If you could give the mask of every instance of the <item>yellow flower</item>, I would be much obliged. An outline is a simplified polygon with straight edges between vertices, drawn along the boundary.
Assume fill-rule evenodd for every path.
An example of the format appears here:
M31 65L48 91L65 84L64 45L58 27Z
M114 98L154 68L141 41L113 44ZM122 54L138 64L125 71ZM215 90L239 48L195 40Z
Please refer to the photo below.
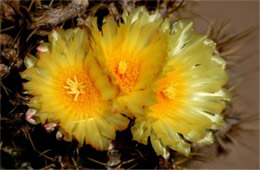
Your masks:
M169 59L167 65L173 69L169 72L164 70L166 76L157 81L155 87L155 91L157 98L157 103L148 108L151 109L143 115L137 115L135 124L132 128L133 138L142 143L146 144L149 136L151 143L157 154L167 157L169 147L170 148L183 154L188 156L190 152L190 142L202 144L209 144L213 142L213 138L211 130L216 130L223 126L224 122L221 113L225 106L225 101L230 100L230 96L227 90L221 87L226 83L228 78L225 70L225 62L222 58L212 55L215 48L215 43L204 36L194 33L192 22L186 21L179 21L173 25L172 31L169 37L168 51Z
M122 16L122 21L118 23L112 19L108 17L105 20L100 32L97 26L97 20L92 18L92 23L90 28L92 36L92 45L91 51L100 64L104 69L106 73L111 75L113 83L120 89L120 93L114 104L114 112L119 112L128 114L131 118L135 114L142 114L145 108L155 102L155 95L151 92L151 87L160 74L164 65L166 64L168 49L167 50L168 42L168 34L165 30L168 22L162 20L156 14L152 15L149 15L145 8L139 8L128 14L126 11Z
M32 57L25 57L25 64L27 69L20 75L29 81L23 84L25 89L32 97L29 103L29 107L37 110L36 116L40 118L42 124L46 124L51 123L51 130L54 125L58 124L59 130L63 132L66 140L70 141L75 137L81 145L85 143L90 144L98 150L108 149L110 140L115 138L115 131L125 129L128 124L128 119L119 114L112 113L112 103L118 92L114 85L110 83L109 78L102 70L94 58L90 55L89 50L88 32L84 29L70 29L65 31L61 29L53 31L49 37L49 43L42 44L39 48L39 59Z

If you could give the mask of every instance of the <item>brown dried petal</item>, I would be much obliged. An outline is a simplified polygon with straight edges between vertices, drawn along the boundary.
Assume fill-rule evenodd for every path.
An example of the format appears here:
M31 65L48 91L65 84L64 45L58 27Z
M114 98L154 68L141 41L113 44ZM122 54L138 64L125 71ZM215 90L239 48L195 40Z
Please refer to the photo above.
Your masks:
M2 46L7 45L12 41L12 37L6 34L0 34L0 45L4 45Z
M14 18L12 17L16 14L14 9L12 8L11 3L13 1L9 1L5 0L4 1L0 1L1 16L4 16L5 19L10 21L15 22Z
M0 64L0 76L1 78L6 74L8 73L10 69L8 69L10 68L3 64Z
M82 1L71 1L73 2L68 5L57 8L52 8L48 10L44 11L44 12L41 16L33 18L33 22L32 23L29 27L29 29L33 29L37 27L46 26L55 26L79 15L85 10L88 5L88 1L85 1L87 2L80 0Z

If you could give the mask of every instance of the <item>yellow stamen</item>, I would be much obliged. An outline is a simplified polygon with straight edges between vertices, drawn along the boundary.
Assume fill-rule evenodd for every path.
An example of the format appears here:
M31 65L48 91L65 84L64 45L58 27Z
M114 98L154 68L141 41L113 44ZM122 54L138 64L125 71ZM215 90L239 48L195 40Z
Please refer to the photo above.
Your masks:
M127 63L124 61L120 61L118 65L118 70L119 74L124 74L126 72L127 68Z
M168 87L163 90L163 94L168 98L170 99L174 99L176 96L176 89L174 87L170 86L171 87Z
M87 86L83 85L83 82L78 82L76 75L75 77L74 75L73 80L69 78L69 79L66 80L66 84L69 86L64 86L65 89L68 89L67 94L70 94L75 95L74 97L74 101L78 101L77 100L80 94L84 94L85 93L84 88Z

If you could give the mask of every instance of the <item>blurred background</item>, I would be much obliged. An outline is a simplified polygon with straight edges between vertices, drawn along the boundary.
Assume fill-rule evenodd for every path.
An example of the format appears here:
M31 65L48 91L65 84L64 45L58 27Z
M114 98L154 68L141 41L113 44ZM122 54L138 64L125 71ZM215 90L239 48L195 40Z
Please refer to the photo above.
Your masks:
M207 163L203 162L194 162L191 167L196 168L243 169L247 169L251 168L255 169L259 169L259 90L259 1L257 0L244 1L232 0L223 0L219 1L210 0L196 1L196 4L187 2L187 10L191 9L200 16L194 18L195 24L200 32L204 32L206 27L208 24L205 20L210 21L215 23L214 26L219 26L223 23L229 23L229 25L225 31L225 34L233 36L251 28L256 28L247 37L232 43L230 48L235 50L235 55L227 57L229 71L230 81L229 83L236 86L233 94L232 111L240 116L242 120L241 121L240 128L231 133L233 140L232 146L229 146L229 152L226 154L222 154L218 157L207 161ZM240 50L235 48L240 47Z

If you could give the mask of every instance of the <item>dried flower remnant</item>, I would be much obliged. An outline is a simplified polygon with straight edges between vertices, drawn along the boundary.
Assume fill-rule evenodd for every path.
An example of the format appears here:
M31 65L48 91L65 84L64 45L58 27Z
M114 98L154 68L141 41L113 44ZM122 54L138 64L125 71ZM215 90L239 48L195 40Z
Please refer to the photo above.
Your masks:
M89 4L88 0L73 0L75 1L70 1L72 2L65 6L60 6L57 8L51 8L45 11L39 15L39 13L37 13L39 16L32 16L32 20L33 22L29 25L28 29L33 29L44 26L55 26L61 23L64 23L65 21L80 15L84 13Z
M128 124L128 119L119 114L112 114L111 104L117 93L116 89L108 80L107 76L102 70L88 51L88 34L86 29L80 29L76 28L67 30L58 29L53 31L49 37L49 43L44 43L37 48L39 52L38 54L39 58L28 56L24 59L27 69L20 75L29 81L24 83L24 87L28 94L33 95L28 105L38 111L34 116L39 118L47 131L52 131L56 127L59 131L56 137L60 139L64 134L64 139L70 141L74 138L81 144L90 144L98 150L108 149L110 140L115 138L115 131L125 129ZM27 120L31 121L30 116Z

